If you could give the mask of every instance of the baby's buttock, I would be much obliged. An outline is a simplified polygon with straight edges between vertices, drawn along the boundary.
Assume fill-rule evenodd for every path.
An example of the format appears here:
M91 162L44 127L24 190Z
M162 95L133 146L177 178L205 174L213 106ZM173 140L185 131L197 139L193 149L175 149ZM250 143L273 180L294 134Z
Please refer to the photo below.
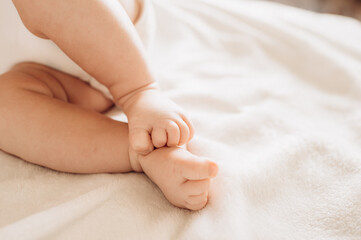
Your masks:
M102 92L106 97L111 98L109 91L101 84L93 78L75 63L50 40L39 38L29 32L23 24L11 0L2 0L0 4L0 74L4 73L17 63L24 62L34 62L48 66L77 77L83 80ZM150 23L154 21L150 4L150 0L117 0L122 5L129 16L136 24L136 28L146 48L151 37L152 27Z
M45 65L75 76L87 82L92 78L75 63L54 43L50 40L40 38L32 34L24 25L12 1L5 0L7 1L0 1L0 53L0 74L1 74L7 71L16 64L22 62L34 62Z

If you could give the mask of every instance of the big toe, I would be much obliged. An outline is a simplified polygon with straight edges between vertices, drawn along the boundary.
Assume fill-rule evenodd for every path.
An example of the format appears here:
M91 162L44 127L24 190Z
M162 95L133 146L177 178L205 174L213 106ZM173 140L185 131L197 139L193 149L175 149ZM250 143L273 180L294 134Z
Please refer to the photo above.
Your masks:
M132 144L133 149L138 153L144 155L148 154L149 153L153 150L153 145L152 145L145 143L139 142L135 142L137 143Z
M205 158L196 157L192 157L194 158L189 159L183 163L182 169L182 173L183 177L189 180L198 180L203 179L212 178L216 176L218 172L218 165L214 162Z
M139 131L140 130L136 131L133 131L131 135L130 136L130 140L132 148L138 153L143 154L147 154L153 150L153 144L151 141L149 133L143 130Z

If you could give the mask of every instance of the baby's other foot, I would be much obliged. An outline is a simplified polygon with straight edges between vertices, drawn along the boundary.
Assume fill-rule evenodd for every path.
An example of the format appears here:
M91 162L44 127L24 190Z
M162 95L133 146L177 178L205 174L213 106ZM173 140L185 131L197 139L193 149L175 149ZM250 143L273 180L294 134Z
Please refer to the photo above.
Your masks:
M181 146L186 144L192 139L194 132L192 124L181 108L168 98L162 94L160 90L154 89L147 89L131 96L122 106L122 107L128 118L129 128L129 139L131 147L139 154L146 155L150 153L155 148L160 148L165 146L172 147Z
M198 210L204 207L208 201L208 194L210 186L210 180L216 176L218 172L218 167L216 163L201 157L197 157L186 150L178 147L166 147L157 149L145 156L137 154L137 162L146 175L159 187L167 199L173 204L178 207L193 210Z

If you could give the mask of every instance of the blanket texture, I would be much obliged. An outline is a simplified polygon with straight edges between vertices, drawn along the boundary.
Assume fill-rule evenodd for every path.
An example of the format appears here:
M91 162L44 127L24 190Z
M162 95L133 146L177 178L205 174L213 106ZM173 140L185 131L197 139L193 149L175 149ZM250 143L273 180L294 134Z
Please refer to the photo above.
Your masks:
M196 128L196 138L188 145L191 152L214 159L220 166L219 176L213 180L209 204L201 211L193 212L172 206L153 183L142 173L81 175L61 173L31 164L0 151L0 239L224 239L277 240L288 239L361 240L361 24L349 18L327 15L321 15L268 2L229 0L153 0L156 22L155 36L150 59L155 73L165 93L187 111ZM116 119L125 119L120 110L113 110L108 115Z

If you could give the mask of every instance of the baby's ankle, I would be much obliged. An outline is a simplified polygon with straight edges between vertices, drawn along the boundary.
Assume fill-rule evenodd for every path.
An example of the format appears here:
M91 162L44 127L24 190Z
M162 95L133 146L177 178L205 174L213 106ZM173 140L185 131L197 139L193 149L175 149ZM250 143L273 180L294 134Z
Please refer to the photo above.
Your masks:
M130 104L131 106L133 102L136 102L139 97L147 93L161 93L160 89L157 83L155 82L151 82L153 83L148 84L133 91L119 98L117 98L115 99L117 104L124 110L122 111L126 111L126 110Z

